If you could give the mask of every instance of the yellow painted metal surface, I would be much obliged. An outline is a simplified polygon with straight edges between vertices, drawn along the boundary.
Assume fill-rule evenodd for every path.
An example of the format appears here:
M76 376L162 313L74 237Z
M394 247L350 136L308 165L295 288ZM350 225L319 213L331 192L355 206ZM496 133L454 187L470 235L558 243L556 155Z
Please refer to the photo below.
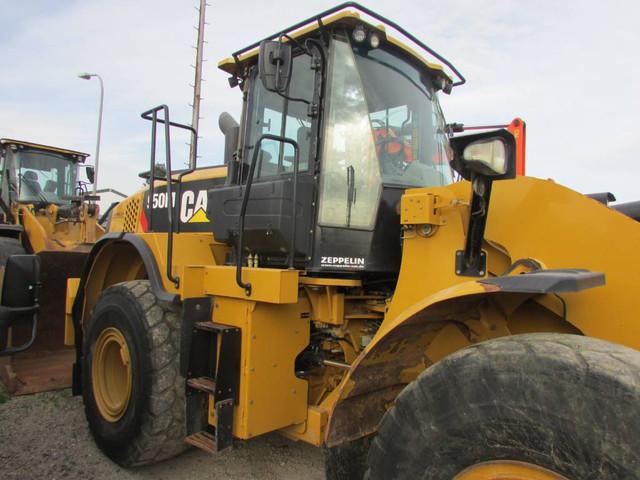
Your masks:
M25 234L34 253L46 251L68 251L75 250L87 253L93 244L104 234L104 230L97 222L97 215L89 216L86 204L80 209L78 220L62 220L58 218L58 207L54 204L50 204L44 209L36 209L34 205L12 204L14 216L21 219Z
M640 223L589 198L549 180L522 177L514 180L494 182L486 237L505 248L513 261L526 257L532 257L542 261L547 268L582 268L605 273L607 285L578 293L561 295L566 300L568 320L585 334L635 348L640 350L640 325L637 314L640 310L640 298L636 288L640 281L640 257L636 254L640 242ZM465 185L456 185L451 187L458 194L464 195Z
M353 287L359 287L362 285L362 281L360 279L338 278L312 277L300 276L300 284L305 285L328 286Z
M421 370L448 354L471 343L514 333L542 331L581 333L640 349L640 325L637 321L640 299L634 290L640 279L640 259L634 252L640 242L640 224L629 218L593 200L550 181L518 176L515 180L494 182L484 246L487 253L489 270L485 276L503 275L512 263L522 258L533 258L545 268L582 268L605 273L607 285L575 293L560 293L566 304L566 311L557 296L501 292L499 286L483 284L474 279L455 275L455 252L464 248L470 186L466 181L436 190L446 206L440 209L441 225L428 235L421 233L424 222L428 222L430 214L415 213L415 224L406 217L400 277L384 320L374 339L353 363L338 389L323 405L330 413L325 439L329 445L372 432L394 395ZM355 425L367 404L370 411L361 420L368 424L359 429ZM407 195L425 195L437 189L407 190ZM369 372L378 371L375 382Z
M12 144L21 145L27 147L34 148L38 149L66 155L72 155L78 157L84 163L85 158L90 156L89 154L77 151L51 146L33 143L19 140L11 139L4 139L0 139L0 143L5 144Z
M73 327L72 310L74 301L76 296L80 281L80 278L68 278L67 281L66 291L65 312L64 337L64 346L73 346L75 343L75 335Z
M298 302L298 271L266 268L252 268L246 267L242 269L242 278L244 282L251 283L252 291L250 296L236 284L236 268L232 266L209 266L204 268L203 277L203 290L206 295L211 295L247 299L252 301L279 304L289 304Z
M132 390L133 378L130 352L125 338L121 331L113 326L102 331L95 342L91 372L92 390L96 405L101 415L107 422L114 423L121 419L128 407Z
M306 421L300 424L287 427L279 432L291 439L304 441L315 446L322 446L325 429L328 415L326 410L320 407L314 406L310 406L307 411L307 417Z
M421 190L409 190L401 197L400 220L402 225L433 225L437 226L446 224L446 219L441 212L442 208L450 207L455 200L451 196L448 190L442 189L432 189L429 191Z
M454 477L453 480L567 480L566 477L541 467L529 463L516 461L504 460L483 462L469 467Z
M327 26L341 22L351 25L356 21L369 29L378 33L383 41L385 40L402 50L423 64L426 68L440 72L445 72L441 65L428 61L421 55L408 45L402 41L387 34L385 26L379 24L375 25L361 18L361 15L357 12L349 10L345 10L328 16L322 19L323 26ZM318 22L314 22L309 25L295 31L289 34L292 38L297 39L313 33L320 29ZM218 64L218 68L228 73L234 73L237 67L236 63L232 57L222 59ZM241 64L257 59L259 49L255 48L239 56L239 61ZM288 41L285 37L284 41Z
M304 422L307 416L307 382L296 377L294 365L296 356L305 348L309 341L309 304L303 299L298 303L283 305L269 304L231 298L215 297L213 317L216 322L241 328L241 345L240 401L234 416L234 436L245 439ZM209 422L215 421L211 408Z

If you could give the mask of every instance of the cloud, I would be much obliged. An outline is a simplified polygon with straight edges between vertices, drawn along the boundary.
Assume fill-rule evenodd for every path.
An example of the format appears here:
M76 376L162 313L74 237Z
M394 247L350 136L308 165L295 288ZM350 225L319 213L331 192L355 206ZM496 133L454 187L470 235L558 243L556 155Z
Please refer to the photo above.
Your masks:
M541 177L551 177L581 192L612 190L623 200L635 200L640 166L636 160L635 115L640 109L639 63L637 59L639 4L634 2L557 2L545 1L527 2L503 0L432 2L413 0L371 1L366 5L401 24L455 63L467 77L469 82L442 100L448 120L473 124L507 122L517 115L528 121L528 172ZM196 1L140 0L19 2L0 0L0 8L6 20L0 32L0 58L4 58L0 78L0 134L94 152L98 94L98 82L78 80L75 74L87 70L101 74L105 82L105 110L100 176L101 187L110 186L129 193L140 187L137 172L148 168L149 125L138 117L144 109L166 102L174 120L189 123L195 40ZM219 59L250 43L335 4L327 1L309 2L278 1L215 4L208 9L207 40L200 143L201 163L221 163L224 143L216 122L221 111L229 111L239 119L241 103L240 90L229 88L226 75L215 68ZM186 159L185 137L173 141L175 159L178 164Z

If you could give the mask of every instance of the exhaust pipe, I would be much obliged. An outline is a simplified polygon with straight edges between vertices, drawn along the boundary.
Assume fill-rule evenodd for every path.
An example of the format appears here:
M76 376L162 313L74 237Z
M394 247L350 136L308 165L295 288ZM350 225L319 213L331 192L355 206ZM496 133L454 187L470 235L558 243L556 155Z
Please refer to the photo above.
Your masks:
M637 221L640 221L640 201L631 202L613 205L610 207L632 218Z

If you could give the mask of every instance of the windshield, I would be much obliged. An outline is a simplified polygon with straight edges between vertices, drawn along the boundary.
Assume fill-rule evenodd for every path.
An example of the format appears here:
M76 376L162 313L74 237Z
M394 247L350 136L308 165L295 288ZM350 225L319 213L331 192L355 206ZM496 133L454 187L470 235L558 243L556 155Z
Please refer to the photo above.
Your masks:
M21 150L16 153L16 171L19 188L19 194L18 201L23 202L40 202L61 204L70 202L75 190L77 170L75 162L55 153L32 150Z
M354 48L355 58L363 87L383 183L417 187L446 185L452 181L448 155L448 138L445 132L445 124L437 97L431 85L431 80L422 72L395 55L381 48L374 49Z
M319 221L325 225L372 229L383 184L407 187L445 186L453 181L449 163L449 151L443 116L436 95L424 70L416 68L384 48L366 49L352 46L347 39L334 38L331 54L328 115L325 120L325 141L323 153Z

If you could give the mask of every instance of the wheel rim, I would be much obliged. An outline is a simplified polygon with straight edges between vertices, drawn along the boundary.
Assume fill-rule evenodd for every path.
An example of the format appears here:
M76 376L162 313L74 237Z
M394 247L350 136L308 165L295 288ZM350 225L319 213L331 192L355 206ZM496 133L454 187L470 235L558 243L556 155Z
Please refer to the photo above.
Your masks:
M94 397L99 411L104 419L112 423L118 421L125 413L130 399L132 387L132 375L129 348L123 335L117 328L111 327L102 331L96 341L92 366L92 384Z
M467 468L456 476L453 480L568 480L566 477L541 467L526 462L510 461L492 461L477 464Z

